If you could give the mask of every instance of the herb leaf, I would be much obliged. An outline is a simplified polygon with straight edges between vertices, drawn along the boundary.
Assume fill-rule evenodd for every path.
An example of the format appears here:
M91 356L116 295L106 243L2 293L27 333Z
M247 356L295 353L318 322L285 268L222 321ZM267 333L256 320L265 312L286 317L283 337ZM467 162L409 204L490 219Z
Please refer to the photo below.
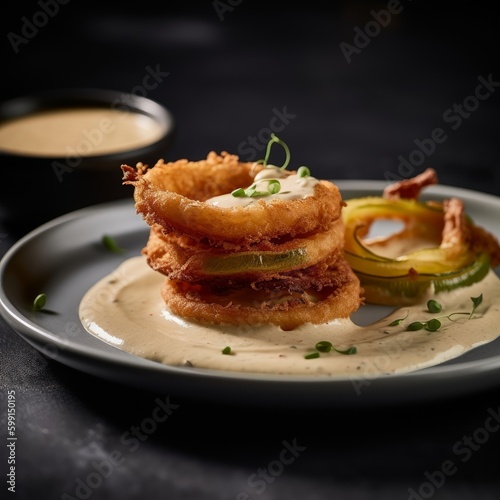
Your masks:
M227 346L222 349L222 354L228 355L232 353L232 350L230 346Z
M317 351L322 352L329 352L333 349L333 345L328 341L321 341L317 343L316 342L315 348Z
M352 355L357 353L357 347L356 349L355 345L344 350L340 350L335 348L335 347L333 348L337 353L345 355Z
M407 313L405 317L401 318L399 318L391 322L388 326L397 326L406 319L409 313L409 311L407 311Z
M36 311L42 310L46 303L46 295L45 293L41 293L36 296L36 297L33 302L33 310Z
M104 235L102 238L102 242L105 247L110 251L116 253L121 253L125 250L119 246L114 239L109 235Z
M334 347L331 342L327 341L320 341L315 344L316 351L305 355L305 359L312 359L320 357L320 353L327 353L332 351L332 350L340 354L347 355L357 354L357 349L354 345L344 350L341 350Z
M441 322L437 319L434 318L430 320L425 324L425 329L429 331L437 331L441 326Z
M469 319L473 317L472 316L474 313L477 307L482 303L483 299L483 295L482 293L477 297L471 297L471 301L473 302L473 308L470 314Z
M410 331L417 331L422 329L425 327L425 323L423 323L418 321L410 323L407 327L407 330Z
M442 305L438 302L435 300L432 299L427 302L427 308L429 312L433 313L437 313L441 312L442 308Z
M298 177L302 178L307 177L311 175L310 169L309 168L305 166L302 166L298 168L297 173Z
M307 359L313 359L318 358L320 357L320 353L317 351L310 353L305 355L304 358Z

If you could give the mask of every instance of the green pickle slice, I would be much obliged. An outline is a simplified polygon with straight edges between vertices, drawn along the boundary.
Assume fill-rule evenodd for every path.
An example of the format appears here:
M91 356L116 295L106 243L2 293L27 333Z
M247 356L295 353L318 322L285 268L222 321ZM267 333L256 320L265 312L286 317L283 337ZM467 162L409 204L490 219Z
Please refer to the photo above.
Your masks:
M307 251L304 247L283 252L245 252L214 257L206 257L202 264L202 269L204 273L214 275L227 275L247 272L274 271L283 271L304 264L308 259Z

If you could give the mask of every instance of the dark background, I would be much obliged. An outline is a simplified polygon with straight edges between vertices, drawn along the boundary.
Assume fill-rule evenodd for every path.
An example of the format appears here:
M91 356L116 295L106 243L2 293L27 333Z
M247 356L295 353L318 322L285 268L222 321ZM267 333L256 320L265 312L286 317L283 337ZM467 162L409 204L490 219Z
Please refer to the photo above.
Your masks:
M291 146L293 164L305 164L322 177L386 179L387 171L398 176L399 154L407 159L416 146L414 141L429 138L436 127L443 128L449 137L414 170L434 165L442 183L464 185L499 194L498 141L500 99L495 91L455 131L442 119L445 112L474 92L479 75L499 81L497 19L486 2L455 2L447 4L401 0L398 14L393 14L387 26L347 62L339 45L343 42L354 46L355 28L363 29L373 18L371 11L387 10L388 2L330 2L327 9L316 3L299 2L296 7L244 0L215 9L214 2L172 2L160 7L147 0L135 4L71 0L60 8L32 38L19 45L16 55L6 35L22 33L25 18L32 20L41 7L35 3L10 4L13 12L2 19L5 73L2 79L3 97L14 97L37 90L65 87L109 88L127 92L138 92L149 67L170 74L146 94L168 107L177 119L178 131L176 141L166 157L173 160L182 157L201 159L211 150L227 150L251 161L257 149L246 146L249 136L258 137L259 148L263 149L274 110L286 111L293 116L279 134Z
M343 42L354 45L355 28L363 29L388 2L334 2L325 9L316 2L301 2L295 7L253 1L225 2L228 11L216 10L213 2L123 3L72 0L63 5L15 52L8 34L21 34L24 24L51 2L12 2L1 17L2 98L17 97L41 89L88 87L136 92L150 67L169 74L147 96L169 107L178 125L175 142L165 156L166 160L203 158L211 150L226 150L248 160L262 151L276 110L289 113L288 123L278 134L292 149L292 165L308 165L315 176L336 179L385 179L403 175L398 157L409 158L418 140L428 139L437 127L448 135L413 173L433 165L442 183L500 195L499 151L500 97L495 90L454 131L444 119L445 113L474 93L480 76L500 82L497 16L487 2L434 3L402 0L400 12L348 63L339 46ZM415 405L382 405L359 410L345 409L309 411L297 402L297 412L202 404L185 397L175 400L181 406L168 422L121 465L89 498L236 499L241 491L256 499L406 499L451 457L459 468L441 483L439 474L434 474L434 485L420 491L425 498L498 499L500 451L499 437L494 433L462 463L452 451L456 443L483 426L489 409L499 411L500 390L479 394ZM75 495L76 477L84 478L92 471L91 460L102 461L120 446L120 435L152 413L156 396L92 378L46 359L0 322L0 382L2 404L0 436L4 436L6 390L15 389L18 395L18 493L13 498L59 499L65 493ZM249 487L248 477L280 455L283 440L294 440L308 449L262 492ZM2 253L21 236L0 226L0 249ZM0 190L22 189L22 176L16 186L0 184ZM257 146L247 147L250 136L257 137ZM9 494L2 479L1 496ZM0 453L2 477L5 463Z

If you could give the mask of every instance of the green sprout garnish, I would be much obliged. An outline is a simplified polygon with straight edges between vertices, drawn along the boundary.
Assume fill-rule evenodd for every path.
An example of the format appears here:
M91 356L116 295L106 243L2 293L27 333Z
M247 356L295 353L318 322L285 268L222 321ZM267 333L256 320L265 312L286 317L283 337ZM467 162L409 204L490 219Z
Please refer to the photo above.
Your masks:
M305 355L305 359L312 359L320 357L320 353L328 353L334 351L340 354L347 355L357 354L357 349L354 345L344 350L339 349L333 346L332 342L326 341L318 341L315 346L316 351Z
M305 355L304 358L307 359L313 359L318 358L320 357L320 353L316 351Z
M442 308L442 305L438 302L435 300L432 299L427 302L427 308L429 312L433 313L437 313L441 312Z
M268 183L266 191L260 190L257 189L257 184L255 183L248 188L247 189L239 188L235 190L230 194L235 197L253 197L268 196L272 194L278 194L281 188L281 185L279 181L274 179L264 181Z
M403 322L407 317L409 313L409 311L407 311L407 313L405 317L401 318L399 318L391 322L388 326L396 326Z
M256 163L265 165L266 167L268 164L272 146L275 142L276 143L281 145L285 151L285 155L286 155L284 164L279 168L282 170L286 169L290 160L290 152L289 148L285 142L280 139L273 133L271 133L271 137L269 141L267 146L265 158L256 162Z
M112 237L108 235L104 235L102 238L102 242L105 247L110 251L116 253L121 253L124 251L116 242Z
M302 178L307 177L311 175L310 169L309 168L305 166L301 166L297 171L297 173L298 177Z
M279 181L275 179L272 179L268 181L268 192L271 194L276 194L280 192L281 186L281 185Z
M414 321L407 325L406 330L409 331L418 331L424 329L431 332L434 332L440 329L443 323L439 320L446 319L454 322L453 316L460 315L468 315L468 320L472 319L477 307L483 302L483 294L481 294L477 297L470 297L473 304L472 310L469 312L455 312L448 315L439 316L438 318L433 318L427 321ZM427 310L431 313L437 313L441 312L443 308L441 304L435 300L432 299L427 302ZM396 326L403 322L409 314L407 313L405 317L394 320L387 326Z
M38 311L42 310L46 303L46 295L45 293L41 293L36 296L36 297L33 302L33 309L34 311Z
M277 194L281 191L281 185L278 179L271 179L269 180L262 180L262 183L267 182L267 189L263 190L257 188L257 183L252 184L251 186L245 189L243 188L238 188L232 191L232 196L237 197L262 197ZM266 153L264 159L258 160L257 159L256 164L261 164L268 168L268 164L271 152L272 145L277 144L281 145L285 151L285 160L282 166L277 168L282 170L286 169L290 161L290 151L286 143L280 139L273 133L271 133L271 137L267 145ZM303 178L311 175L309 168L305 166L301 166L297 171L297 176Z
M230 346L227 346L222 349L222 354L228 355L232 353L232 350Z

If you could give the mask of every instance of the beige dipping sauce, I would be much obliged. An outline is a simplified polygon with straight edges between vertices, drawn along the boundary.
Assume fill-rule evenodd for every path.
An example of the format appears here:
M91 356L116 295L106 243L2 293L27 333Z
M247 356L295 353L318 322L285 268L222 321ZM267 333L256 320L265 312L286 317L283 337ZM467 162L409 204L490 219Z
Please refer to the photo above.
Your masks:
M6 121L0 125L0 150L5 152L33 156L56 157L64 157L68 155L91 156L116 152L147 146L161 138L163 130L160 124L152 118L140 113L98 107L90 108L75 108L44 111Z
M426 300L420 305L402 308L367 326L358 326L350 319L342 319L319 325L306 324L292 331L284 331L274 326L203 326L185 320L170 313L161 298L160 289L165 277L151 269L142 255L125 261L113 272L94 285L85 295L80 303L79 316L85 329L99 339L131 354L172 366L193 366L197 368L269 374L324 376L360 380L375 376L410 372L455 358L479 345L494 341L500 334L500 278L492 271L479 283L434 297L443 305L443 311L437 315L426 312ZM425 321L455 312L472 312L472 298L483 294L483 301L469 321L468 315L455 316L456 323L442 318L442 327L437 331L406 331L406 326L413 321ZM343 355L332 351L314 359L304 359L305 355L314 351L315 343L325 340L330 341L338 350L356 346L357 354ZM388 326L394 319L407 317L398 326ZM224 355L221 350L230 345L233 354Z

